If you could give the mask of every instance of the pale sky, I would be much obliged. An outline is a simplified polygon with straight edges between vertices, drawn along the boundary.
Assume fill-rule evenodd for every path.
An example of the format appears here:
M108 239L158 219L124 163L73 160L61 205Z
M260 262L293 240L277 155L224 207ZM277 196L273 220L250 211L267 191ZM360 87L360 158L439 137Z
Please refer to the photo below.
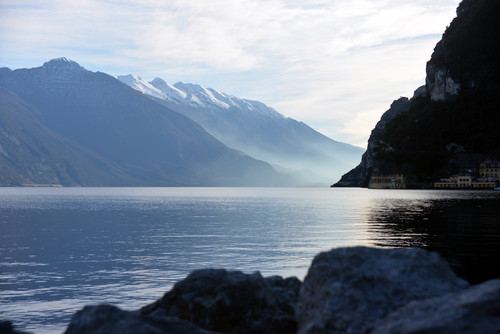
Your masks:
M459 0L289 0L45 0L0 0L0 66L12 69L38 67L52 58L67 57L91 71L99 71L114 75L134 73L149 81L158 76L172 84L180 81L199 84L242 98L259 100L287 116L303 122L335 140L365 147L370 132L392 101L402 96L411 97L415 89L424 84L426 64L446 27L456 15Z

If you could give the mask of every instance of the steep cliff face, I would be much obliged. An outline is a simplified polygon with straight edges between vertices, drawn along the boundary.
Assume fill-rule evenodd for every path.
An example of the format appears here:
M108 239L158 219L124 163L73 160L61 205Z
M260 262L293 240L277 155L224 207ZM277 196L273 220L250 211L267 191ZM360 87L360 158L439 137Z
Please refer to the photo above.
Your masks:
M428 75L427 74L426 83L427 87L431 100L436 101L446 101L458 95L461 87L461 85L453 80L447 68L434 65L428 62L426 71Z
M426 85L429 96L434 101L449 101L482 83L494 81L498 82L500 45L499 23L500 19L500 2L493 0L463 0L457 10L457 16L452 22L443 35L442 39L436 46L430 60L427 64L426 70L427 74Z
M368 143L367 151L363 154L361 162L357 167L346 174L341 179L336 185L340 187L365 187L367 186L374 167L374 153L380 143L380 139L386 128L386 125L398 115L408 111L410 106L409 98L403 97L392 103L390 109L386 111L371 133Z
M474 167L485 158L500 159L500 103L499 99L500 93L500 2L493 0L463 0L457 10L457 15L445 32L442 39L436 46L426 68L426 85L418 89L412 99L395 101L377 124L370 137L367 150L363 156L362 163L346 174L333 186L367 186L372 174L406 173L410 178L410 182L417 186L428 184L440 177Z

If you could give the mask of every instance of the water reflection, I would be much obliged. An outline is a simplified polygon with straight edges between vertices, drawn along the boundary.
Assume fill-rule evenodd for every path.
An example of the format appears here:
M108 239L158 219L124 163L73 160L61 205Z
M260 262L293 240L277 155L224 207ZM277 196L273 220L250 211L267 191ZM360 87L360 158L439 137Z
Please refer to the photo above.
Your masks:
M427 198L416 199L394 198L371 198L366 213L367 227L374 245L382 247L407 247L411 246L422 247L438 252L451 264L457 274L474 284L491 278L500 277L500 267L498 263L500 256L500 219L499 215L500 197L498 193L490 192L465 192L459 193L453 192L429 192Z
M466 192L347 189L209 188L0 188L0 316L14 321L23 329L38 333L62 332L72 314L86 304L111 303L126 309L136 309L158 298L174 284L194 269L206 267L221 267L252 272L259 269L264 276L275 275L304 277L312 259L317 253L336 247L360 245L390 247L418 246L436 250L452 262L458 273L472 281L500 276L497 264L500 253L500 192Z

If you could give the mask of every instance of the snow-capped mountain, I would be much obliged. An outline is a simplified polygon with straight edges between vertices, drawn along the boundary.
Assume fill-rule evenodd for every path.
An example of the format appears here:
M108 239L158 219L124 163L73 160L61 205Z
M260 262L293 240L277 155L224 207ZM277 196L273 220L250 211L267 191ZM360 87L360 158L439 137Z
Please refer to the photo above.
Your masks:
M223 93L211 88L206 88L201 85L179 82L173 86L180 90L186 92L187 97L184 101L184 103L201 110L209 110L222 112L227 111L242 113L250 117L256 117L260 118L264 117L272 119L284 119L285 117L272 108L258 101L239 98L234 96ZM157 82L162 79L156 78L154 82Z
M279 118L285 117L272 108L258 101L243 99L223 93L211 88L206 88L197 84L179 82L172 85L160 78L156 78L150 82L144 80L136 74L129 74L116 76L117 79L146 95L199 109L208 110L217 110L222 111L236 108L241 112L258 115L264 115L268 117Z
M45 63L43 67L46 71L54 71L58 72L71 71L82 71L86 70L82 67L76 62L65 57L60 57L62 58L57 58Z
M140 93L107 74L88 71L73 61L63 58L50 61L37 68L12 70L0 67L0 185L16 186L26 184L54 184L70 186L249 186L295 185L295 181L288 176L278 172L265 162L256 160L226 146L189 118L153 101L150 97L154 89L145 90L148 96ZM139 82L138 77L130 77L129 83ZM148 87L143 83L136 87Z
M255 158L269 162L277 168L281 168L290 172L299 173L306 179L305 184L322 184L327 185L325 181L332 178L339 177L353 166L359 163L364 149L347 144L335 141L319 133L305 124L284 116L272 108L259 101L244 99L224 93L211 88L206 88L200 85L180 82L172 85L159 78L147 82L136 75L129 75L116 77L126 84L174 110L187 116L200 124L212 135L228 146L241 151Z
M175 102L182 103L182 101L185 101L187 97L187 93L186 93L182 91L170 84L161 79L157 78L151 82L151 85L157 89L164 94L165 99L167 99Z
M128 74L130 75L118 76L115 78L135 89L145 94L162 99L166 99L166 95L162 91L155 87L151 84L142 79L138 76L134 74Z

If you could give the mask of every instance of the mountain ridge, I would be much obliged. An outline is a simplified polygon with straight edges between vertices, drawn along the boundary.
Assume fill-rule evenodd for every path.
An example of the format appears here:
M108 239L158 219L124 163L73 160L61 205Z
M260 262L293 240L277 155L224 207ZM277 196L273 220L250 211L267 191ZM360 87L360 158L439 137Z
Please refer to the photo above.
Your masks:
M340 176L344 172L360 161L363 149L347 144L335 141L319 133L302 122L286 117L272 108L259 101L244 99L196 84L190 84L179 82L172 85L159 78L147 82L136 75L117 76L125 83L149 96L155 100L182 114L187 116L201 125L212 135L228 146L256 158L271 163L275 168L292 171L301 175L305 179L314 180L315 183L327 185L324 181L335 175ZM165 97L160 97L146 88L152 86L162 92ZM135 77L135 83L125 79Z
M88 71L75 62L64 57L45 62L41 67L12 70L3 68L0 72L0 86L4 86L2 93L12 101L10 106L3 105L4 109L10 108L8 115L21 115L28 125L39 130L29 134L20 126L11 126L16 117L4 118L0 126L8 136L0 136L0 144L6 153L8 145L14 145L9 138L20 138L17 142L22 142L28 134L38 144L37 149L25 148L34 154L24 161L11 161L9 167L12 174L8 185L51 183L71 186L142 185L146 186L201 185L207 186L216 185L289 185L294 183L289 177L277 172L267 163L253 159L229 148L210 135L200 126L188 118L159 104L105 73ZM61 158L63 147L80 157L63 159L68 168L75 171L74 176L65 178L60 175L68 175L56 160ZM34 164L38 168L31 172L29 181L24 172L30 168L26 163L37 159L53 161L46 166ZM42 179L48 169L55 175L51 182ZM79 168L71 160L80 161L89 168ZM7 163L8 156L2 156L0 161ZM88 154L78 154L84 151Z

